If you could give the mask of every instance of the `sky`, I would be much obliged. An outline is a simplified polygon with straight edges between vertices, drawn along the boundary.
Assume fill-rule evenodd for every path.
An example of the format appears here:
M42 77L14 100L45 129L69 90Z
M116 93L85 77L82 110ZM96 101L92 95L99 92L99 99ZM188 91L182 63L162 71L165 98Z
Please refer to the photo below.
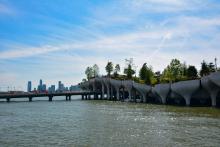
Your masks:
M101 76L105 74L105 66L108 61L121 65L122 70L125 65L125 59L133 58L138 71L144 62L153 67L153 71L162 71L169 63L173 58L177 58L188 65L194 65L199 69L202 61L213 62L215 57L219 59L216 63L220 66L220 0L2 0L1 0L0 1L0 91L7 88L19 90L26 90L28 80L32 82L35 88L41 78L46 85L57 84L60 79L67 86L78 84L85 76L84 72L87 66L98 64Z

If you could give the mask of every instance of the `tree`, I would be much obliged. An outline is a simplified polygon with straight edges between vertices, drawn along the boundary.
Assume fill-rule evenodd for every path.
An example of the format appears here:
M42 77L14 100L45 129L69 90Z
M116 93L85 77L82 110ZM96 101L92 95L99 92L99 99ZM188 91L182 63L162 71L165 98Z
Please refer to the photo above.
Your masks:
M141 69L140 68L139 76L141 80L144 80L145 84L152 84L151 81L154 75L153 70L152 72L152 68L147 66L147 63L144 63Z
M86 79L84 78L83 77L82 82L86 82Z
M188 69L186 63L184 62L184 63L180 65L182 65L181 68L181 75L184 76L182 77L187 76L187 71Z
M124 73L125 73L128 79L132 79L132 77L135 73L135 70L133 69L134 67L133 58L129 58L131 59L125 59L125 61L127 66L128 67L124 69Z
M114 73L115 77L119 75L118 74L120 71L120 65L118 64L116 64L115 68L115 72Z
M162 72L158 71L156 73L155 71L156 84L159 84L160 83L161 73Z
M164 69L162 77L162 81L170 81L168 82L176 81L182 79L185 71L184 72L185 68L185 65L181 63L178 59L172 59L172 60L168 66L166 66L168 67Z
M215 66L211 61L208 66L209 70L209 72L215 72L216 71L216 67Z
M210 72L208 64L203 60L203 61L201 64L200 76L202 76L200 77L208 75Z
M96 77L99 75L99 68L97 64L94 64L92 68L93 68L93 76Z
M145 81L147 73L147 64L145 62L139 72L139 75L140 79Z
M135 71L133 70L131 65L129 64L127 68L124 69L124 73L125 73L128 79L132 79L132 77L135 73Z
M196 79L198 76L198 72L195 66L189 66L187 70L187 77L190 79Z
M112 62L108 62L105 68L108 75L109 76L110 76L112 71L113 71L113 63Z
M93 68L91 67L87 67L85 71L85 73L87 77L88 80L92 78L93 74Z

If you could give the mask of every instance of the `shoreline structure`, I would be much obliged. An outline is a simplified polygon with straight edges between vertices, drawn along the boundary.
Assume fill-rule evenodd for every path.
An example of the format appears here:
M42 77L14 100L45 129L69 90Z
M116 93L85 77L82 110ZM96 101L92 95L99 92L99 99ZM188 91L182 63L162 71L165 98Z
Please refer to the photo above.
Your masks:
M173 104L189 106L193 105L210 106L217 107L215 106L220 106L220 72L214 72L207 76L205 76L200 79L194 80L182 81L174 83L158 84L154 86L149 86L149 85L137 83L131 80L117 80L106 77L97 77L85 82L80 83L79 85L82 90L87 90L99 93L102 93L99 95L94 95L93 98L96 99L102 99L124 101L142 102L144 103L149 102L165 104ZM82 99L87 99L87 97L82 97ZM92 97L88 97L89 100Z

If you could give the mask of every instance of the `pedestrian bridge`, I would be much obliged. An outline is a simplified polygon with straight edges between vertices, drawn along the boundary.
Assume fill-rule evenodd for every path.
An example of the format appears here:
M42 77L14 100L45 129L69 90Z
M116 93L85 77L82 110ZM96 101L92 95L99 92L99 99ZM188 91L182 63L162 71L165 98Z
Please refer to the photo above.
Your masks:
M118 100L123 101L130 101L137 102L137 101L145 103L148 102L166 104L173 104L191 106L197 105L198 106L220 106L220 72L216 72L209 75L201 78L202 79L183 81L172 83L160 84L153 86L137 83L131 80L117 80L105 77L98 77L85 82L79 84L82 89L88 91L97 92L101 93L101 97L93 97L99 99Z
M76 91L72 92L67 92L51 93L21 93L9 94L11 93L5 94L0 94L0 99L6 99L9 103L11 99L16 98L28 98L31 102L33 98L37 97L41 97L48 98L48 101L52 101L53 99L53 97L58 96L65 96L66 100L66 101L70 101L71 100L71 96L76 95L82 96L82 98L88 98L86 97L90 98L91 96L95 97L101 94L97 93L99 92L87 91Z

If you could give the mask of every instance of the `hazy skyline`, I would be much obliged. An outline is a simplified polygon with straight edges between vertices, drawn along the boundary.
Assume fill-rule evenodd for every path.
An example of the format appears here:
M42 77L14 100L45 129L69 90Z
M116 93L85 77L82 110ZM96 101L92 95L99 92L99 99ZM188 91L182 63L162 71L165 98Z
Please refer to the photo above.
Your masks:
M105 67L107 61L112 61L114 64L119 63L123 69L125 58L133 58L136 65L140 68L145 61L153 67L154 71L162 70L168 65L172 58L177 58L189 65L194 65L199 69L203 59L209 62L214 62L214 57L218 58L218 65L220 65L220 51L219 47L220 37L220 2L217 0L117 0L82 0L78 1L66 0L31 0L27 1L23 0L0 0L0 62L1 66L0 71L0 87L11 86L20 87L26 91L27 82L31 80L34 85L38 85L39 79L43 79L47 85L56 84L61 81L68 86L76 84L82 80L85 76L84 72L87 66L91 66L96 63L100 68L100 74L105 74Z

